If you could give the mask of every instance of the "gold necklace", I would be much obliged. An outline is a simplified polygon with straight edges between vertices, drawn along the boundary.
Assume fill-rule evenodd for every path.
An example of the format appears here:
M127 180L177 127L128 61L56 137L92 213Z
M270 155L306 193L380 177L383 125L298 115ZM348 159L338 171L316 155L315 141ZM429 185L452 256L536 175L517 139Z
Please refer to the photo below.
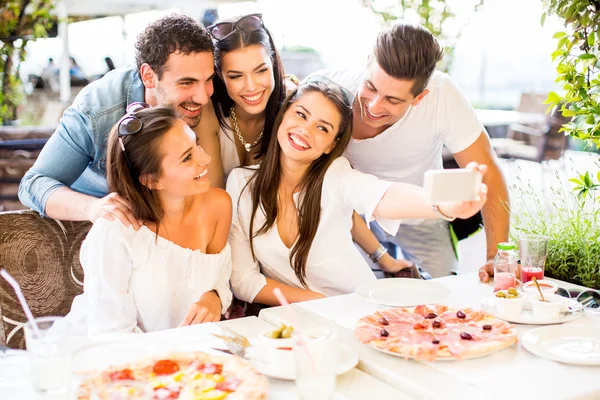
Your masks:
M236 115L234 109L234 107L230 107L230 117L235 133L247 152L250 152L254 146L256 146L258 142L262 137L263 135L263 131L261 131L258 137L253 143L249 143L245 141L239 129L239 128Z

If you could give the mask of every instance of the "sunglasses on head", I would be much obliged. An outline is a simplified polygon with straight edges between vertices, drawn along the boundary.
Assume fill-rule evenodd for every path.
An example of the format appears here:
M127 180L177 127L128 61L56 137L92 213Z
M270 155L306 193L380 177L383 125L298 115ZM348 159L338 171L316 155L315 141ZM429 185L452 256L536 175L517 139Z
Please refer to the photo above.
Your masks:
M123 140L124 137L138 133L142 128L143 125L141 120L133 114L143 109L152 108L149 104L141 102L133 102L126 109L126 114L121 119L118 124L117 131L117 136L122 150L125 156L126 161L130 169L133 170L127 154Z
M559 287L556 293L557 294L563 297L576 300L579 303L586 309L596 313L600 314L600 292L590 289L583 290L575 289L565 289Z
M218 40L223 40L231 34L237 29L238 29L246 33L250 33L264 28L262 18L262 14L258 13L254 14L250 14L242 17L234 22L219 22L210 26L207 28L212 37Z
M328 78L320 75L312 75L304 81L303 80L302 84L323 84L328 86L332 85L340 89L344 101L348 107L352 107L355 99L353 94L347 89Z

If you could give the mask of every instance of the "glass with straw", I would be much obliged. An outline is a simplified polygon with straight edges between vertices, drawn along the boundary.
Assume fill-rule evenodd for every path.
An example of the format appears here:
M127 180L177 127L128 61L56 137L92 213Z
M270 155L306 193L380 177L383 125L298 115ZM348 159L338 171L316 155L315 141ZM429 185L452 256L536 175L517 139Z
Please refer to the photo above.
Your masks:
M294 347L296 382L299 400L327 400L333 398L336 386L339 355L339 342L336 331L325 328L315 328L303 329L299 324L292 308L286 307L295 330L294 337ZM276 288L272 291L282 306L290 306L280 289Z
M299 399L304 400L325 400L332 399L335 391L337 376L336 372L337 370L339 342L336 333L330 329L322 328L315 328L311 329L305 329L301 338L297 335L294 335L294 352L296 363L296 383ZM308 359L307 354L310 354L312 361ZM300 340L304 348L300 347Z
M71 335L71 330L62 317L48 317L34 318L28 306L17 282L2 268L0 275L8 281L15 291L29 322L24 325L25 338L30 364L30 377L33 387L46 398L64 399L69 397L71 381L71 349L70 345Z

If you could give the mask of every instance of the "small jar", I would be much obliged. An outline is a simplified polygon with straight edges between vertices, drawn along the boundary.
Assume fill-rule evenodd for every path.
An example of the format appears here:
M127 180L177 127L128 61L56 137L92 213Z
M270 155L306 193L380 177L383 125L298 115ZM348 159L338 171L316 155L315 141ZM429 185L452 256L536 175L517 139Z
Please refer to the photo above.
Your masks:
M515 279L517 271L517 257L515 251L515 247L513 244L506 242L502 242L497 245L498 251L494 260L494 292L501 290L505 290L511 287L515 287L516 283Z

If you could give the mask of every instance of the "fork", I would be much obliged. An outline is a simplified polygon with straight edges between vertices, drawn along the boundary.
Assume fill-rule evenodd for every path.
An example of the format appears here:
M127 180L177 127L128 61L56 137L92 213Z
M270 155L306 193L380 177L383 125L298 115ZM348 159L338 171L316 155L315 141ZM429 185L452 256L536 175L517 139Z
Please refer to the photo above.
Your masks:
M214 336L224 341L226 345L232 354L245 358L246 349L251 346L247 338L241 335L226 327L220 327L223 333L224 334L211 334Z

